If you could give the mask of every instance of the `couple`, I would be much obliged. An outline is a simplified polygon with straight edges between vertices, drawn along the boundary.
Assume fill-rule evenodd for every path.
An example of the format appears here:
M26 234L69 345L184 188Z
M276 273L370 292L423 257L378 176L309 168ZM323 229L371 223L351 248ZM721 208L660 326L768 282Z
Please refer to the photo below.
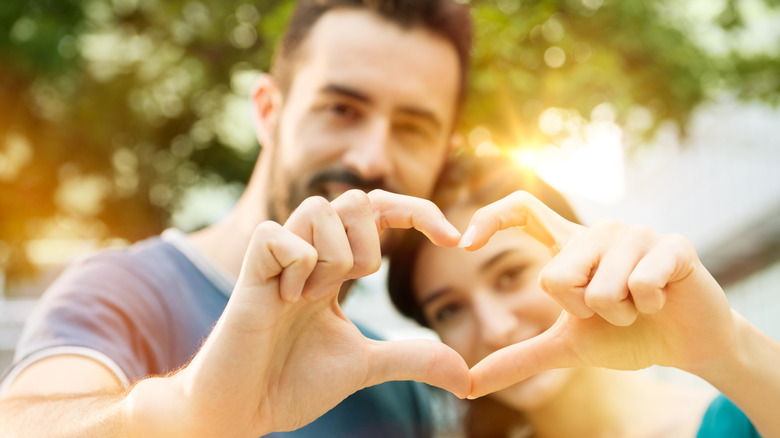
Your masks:
M253 98L256 132L263 149L243 196L223 221L189 235L173 230L124 250L103 253L77 261L51 286L27 324L14 361L0 387L0 434L4 436L117 436L122 437L255 436L293 430L291 436L431 436L431 423L423 388L407 380L425 381L462 397L490 395L533 425L536 436L545 436L545 424L572 424L583 435L637 436L628 426L642 425L642 432L657 432L648 423L692 435L714 396L696 396L669 406L656 392L627 393L633 387L584 366L636 369L655 363L683 368L704 377L740 406L765 436L779 435L772 413L778 411L777 345L730 311L722 293L683 240L606 222L589 230L561 217L522 191L492 203L470 195L448 202L446 181L440 185L441 209L429 201L453 146L457 114L465 95L471 35L469 12L463 4L448 0L301 0L276 53L271 74L261 78ZM437 330L447 345L430 341L380 342L344 318L337 303L350 281L378 270L383 246L392 253L406 283L391 287L397 303L406 300L406 310ZM626 388L619 403L599 386L563 410L565 415L537 410L580 380L593 386L601 380L611 389ZM573 422L581 407L603 405L597 421L584 425ZM507 266L486 289L481 270L500 266ZM428 237L422 241L395 234L398 228L417 228ZM548 368L565 368L541 373L524 383L516 383Z

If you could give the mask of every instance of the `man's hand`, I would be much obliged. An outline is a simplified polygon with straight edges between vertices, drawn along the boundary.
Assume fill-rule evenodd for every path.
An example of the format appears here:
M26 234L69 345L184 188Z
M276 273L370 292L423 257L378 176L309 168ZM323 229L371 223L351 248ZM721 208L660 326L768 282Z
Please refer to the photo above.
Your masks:
M292 430L308 424L357 390L389 380L417 380L441 387L461 397L468 395L471 382L468 368L460 356L448 347L433 341L380 342L367 339L342 314L337 299L339 287L343 282L376 272L381 262L379 235L386 228L417 228L438 245L455 246L461 235L429 201L378 191L368 193L350 191L330 203L321 198L307 198L283 226L270 222L260 224L254 233L236 286L225 311L203 347L187 367L166 379L149 379L136 386L129 398L130 414L145 426L132 432L139 436L240 436L255 437L273 431ZM156 410L154 406L175 406L175 412Z
M460 245L470 250L477 250L498 230L518 226L549 248L554 257L540 275L540 286L565 309L556 324L541 335L495 352L471 368L473 383L471 396L478 397L511 385L543 370L577 366L594 366L630 370L641 369L655 364L675 367L691 371L732 351L735 338L735 322L724 292L702 265L690 243L678 235L664 235L642 226L628 226L614 222L602 222L589 229L565 220L526 192L518 192L479 210L472 219Z

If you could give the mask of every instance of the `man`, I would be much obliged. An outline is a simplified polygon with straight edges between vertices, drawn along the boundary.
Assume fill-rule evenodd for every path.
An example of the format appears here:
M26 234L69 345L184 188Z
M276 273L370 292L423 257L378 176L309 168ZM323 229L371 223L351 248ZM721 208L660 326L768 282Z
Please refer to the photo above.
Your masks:
M458 107L463 96L470 39L470 22L467 9L449 0L383 1L305 0L300 3L275 58L272 75L261 78L254 97L257 135L263 149L245 193L225 220L189 236L172 231L123 251L106 253L76 262L47 292L26 327L14 365L4 379L0 404L0 436L256 436L275 431L298 429L323 414L354 391L390 380L418 380L441 386L464 398L471 388L468 371L461 358L440 344L420 342L383 343L366 339L341 314L336 301L340 284L375 271L380 263L380 232L386 228L415 226L437 243L453 247L461 236L429 202L388 192L427 197L448 154ZM396 382L363 390L299 433L303 436L425 436L431 432L417 387Z

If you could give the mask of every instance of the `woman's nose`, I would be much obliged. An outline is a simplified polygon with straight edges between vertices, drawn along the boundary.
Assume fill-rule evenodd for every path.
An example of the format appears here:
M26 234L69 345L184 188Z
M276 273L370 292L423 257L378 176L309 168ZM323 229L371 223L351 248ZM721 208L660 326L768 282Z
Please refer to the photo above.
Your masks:
M507 306L497 297L486 295L480 297L476 300L475 307L476 316L478 320L481 340L488 346L496 349L505 347L513 343L513 334L518 325L517 318Z

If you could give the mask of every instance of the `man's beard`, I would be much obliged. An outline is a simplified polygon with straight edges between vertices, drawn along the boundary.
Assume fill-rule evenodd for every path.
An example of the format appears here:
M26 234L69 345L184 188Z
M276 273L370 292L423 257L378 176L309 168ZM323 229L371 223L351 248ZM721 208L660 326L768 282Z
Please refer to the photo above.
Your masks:
M297 207L307 198L313 196L321 196L331 201L342 193L332 193L327 187L331 184L341 184L367 192L376 189L388 190L384 179L365 180L349 169L339 168L323 169L317 172L306 182L301 181L302 175L284 175L279 167L273 166L269 187L270 195L269 199L268 212L270 219L278 223L283 224Z

